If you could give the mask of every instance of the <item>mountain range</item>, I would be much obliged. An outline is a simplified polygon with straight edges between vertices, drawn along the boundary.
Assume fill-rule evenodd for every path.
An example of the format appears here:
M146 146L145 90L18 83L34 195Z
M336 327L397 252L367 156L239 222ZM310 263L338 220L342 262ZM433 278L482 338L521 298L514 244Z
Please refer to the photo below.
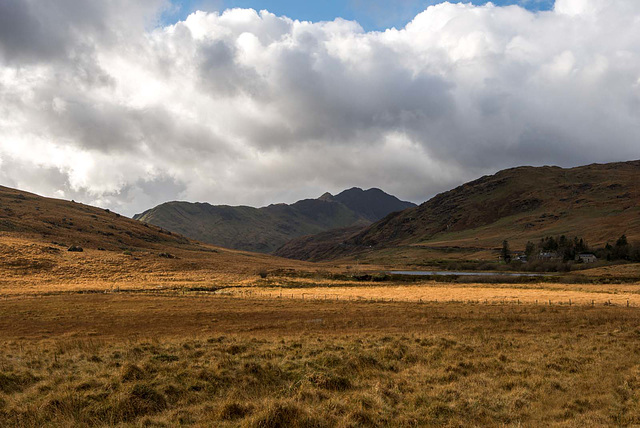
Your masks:
M127 278L123 262L152 276L167 269L176 273L203 269L213 275L228 271L231 262L239 275L247 270L286 265L284 259L223 249L187 238L181 234L220 245L266 252L293 259L320 261L341 259L397 265L421 264L439 257L461 254L468 259L491 259L506 239L514 250L523 249L528 241L537 241L546 236L579 236L592 246L601 246L625 234L631 243L640 240L640 160L569 168L551 167L517 167L480 178L438 195L417 207L376 189L364 190L353 188L336 195L325 194L318 198L260 208L217 206L199 203L171 202L145 212L133 220L106 210L68 201L47 198L0 186L0 252L3 256L4 279L12 275L18 280L25 271L55 275L56 280L74 281L79 272L91 271L96 278L105 276L100 270L106 269L118 278ZM83 259L68 256L66 250L74 246L84 247Z
M316 199L305 199L292 204L274 204L260 208L245 206L212 205L208 203L168 202L134 216L135 220L155 225L200 241L228 248L265 253L273 252L290 240L301 236L317 234L330 230L348 227L360 229L394 212L417 206L413 203L403 201L376 188L365 190L355 187L334 195L327 193Z
M631 240L640 240L640 160L567 168L550 166L513 168L480 178L438 195L419 206L391 214L371 225L360 229L342 229L292 240L277 251L276 255L293 258L318 261L357 256L379 261L406 263L423 259L426 250L462 250L481 251L496 250L505 239L516 249L523 248L529 240L536 241L545 236L582 236L589 244L600 245L614 241L624 233Z

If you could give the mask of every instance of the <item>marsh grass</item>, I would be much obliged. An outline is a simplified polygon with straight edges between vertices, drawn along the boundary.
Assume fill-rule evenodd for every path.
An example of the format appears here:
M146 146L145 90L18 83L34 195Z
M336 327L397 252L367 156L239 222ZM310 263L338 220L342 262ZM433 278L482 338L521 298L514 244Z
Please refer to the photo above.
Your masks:
M220 306L210 299L211 311L231 320L225 331L202 336L158 337L131 340L124 329L119 337L104 338L78 334L76 338L18 339L4 341L0 358L0 426L177 426L318 427L403 426L626 426L640 423L640 312L629 308L490 307L449 304L431 305L396 305L316 303L265 302L250 322L236 320L248 313ZM323 321L303 333L288 319L303 316L293 310L301 309L311 318L323 317ZM267 317L284 321L271 329L251 331L247 326L265 326ZM203 312L180 315L188 329L192 327L188 318L203 317ZM169 311L175 301L158 299L153 302ZM229 334L234 325L245 327L244 333ZM139 300L138 317L149 316Z

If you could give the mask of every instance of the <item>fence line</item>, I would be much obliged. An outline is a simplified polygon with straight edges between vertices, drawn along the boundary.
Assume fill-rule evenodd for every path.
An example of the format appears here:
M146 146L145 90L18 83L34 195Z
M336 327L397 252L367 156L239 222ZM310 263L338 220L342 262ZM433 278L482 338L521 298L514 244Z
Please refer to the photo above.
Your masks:
M451 303L481 305L521 305L544 306L610 306L634 308L640 307L640 304L632 303L628 298L620 302L613 302L609 299L597 302L594 298L589 301L577 302L571 299L554 301L550 299L539 301L523 301L518 298L504 299L426 299L422 297L412 298L384 297L335 294L325 293L321 294L307 293L288 293L281 290L274 292L261 292L256 290L220 289L215 291L201 290L175 289L122 289L114 287L106 290L84 290L53 292L41 294L28 294L0 295L0 299L15 299L42 298L57 295L88 294L141 294L163 296L179 296L196 298L203 295L243 299L268 300L283 299L287 300L339 302L382 303L409 303L418 304Z
M251 290L241 291L223 291L211 293L206 293L220 296L242 298L250 298L260 300L272 300L277 299L309 301L379 303L411 303L420 304L451 303L481 305L522 305L545 306L589 306L593 307L598 306L640 307L640 305L632 303L627 298L625 302L612 303L610 298L603 302L596 302L594 298L589 302L577 302L571 299L564 301L560 300L556 301L549 299L540 303L539 300L532 301L520 300L519 298L507 299L436 299L428 300L421 297L417 298L380 297L352 295L299 293L301 294L277 292L273 293L267 292L260 292Z

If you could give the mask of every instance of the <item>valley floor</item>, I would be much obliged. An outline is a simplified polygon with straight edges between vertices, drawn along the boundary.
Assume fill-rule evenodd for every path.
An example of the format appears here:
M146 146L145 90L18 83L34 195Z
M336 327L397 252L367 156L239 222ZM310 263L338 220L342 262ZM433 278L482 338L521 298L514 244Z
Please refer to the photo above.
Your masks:
M640 424L640 309L623 305L563 305L385 302L194 295L95 293L0 298L0 426L246 426L265 427L288 426L312 427L335 426L619 426Z

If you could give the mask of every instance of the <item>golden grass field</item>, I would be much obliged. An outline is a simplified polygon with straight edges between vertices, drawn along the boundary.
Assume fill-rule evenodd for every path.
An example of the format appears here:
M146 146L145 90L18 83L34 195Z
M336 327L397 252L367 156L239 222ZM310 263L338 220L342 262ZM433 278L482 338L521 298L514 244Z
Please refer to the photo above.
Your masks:
M356 279L359 275L379 273L392 267L360 264L313 264L230 250L203 244L82 204L51 200L0 187L0 427L213 426L278 427L493 426L632 426L640 424L640 297L640 265L605 266L539 282L514 283L446 282L427 280L369 282ZM67 252L68 245L82 245L83 252Z
M418 302L463 302L488 304L490 303L531 304L588 305L596 305L609 304L634 306L640 308L640 285L592 286L579 286L563 284L528 284L524 285L512 284L445 284L432 282L418 285L406 285L368 286L356 285L346 286L292 288L276 287L254 288L236 288L220 291L220 293L246 297L261 297L322 300L345 300L349 301L368 300Z
M216 296L164 296L94 294L1 299L0 333L4 352L0 355L0 426L247 426L251 427L470 426L630 426L640 423L640 311L634 308L565 306L386 303L283 300L253 300Z

